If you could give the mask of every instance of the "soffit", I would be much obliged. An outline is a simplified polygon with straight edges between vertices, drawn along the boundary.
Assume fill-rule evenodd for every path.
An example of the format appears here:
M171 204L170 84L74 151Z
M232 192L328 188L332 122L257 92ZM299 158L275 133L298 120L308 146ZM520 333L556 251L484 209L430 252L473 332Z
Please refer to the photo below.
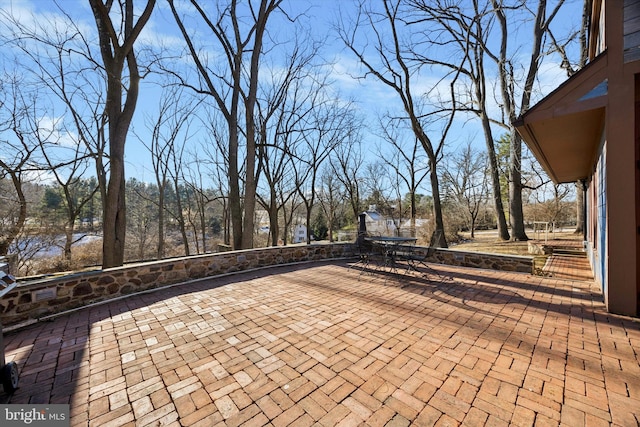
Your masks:
M595 165L605 123L605 111L607 100L607 78L606 73L607 57L605 52L573 76L515 121L514 125L530 149L552 180L556 183L572 182L589 177Z

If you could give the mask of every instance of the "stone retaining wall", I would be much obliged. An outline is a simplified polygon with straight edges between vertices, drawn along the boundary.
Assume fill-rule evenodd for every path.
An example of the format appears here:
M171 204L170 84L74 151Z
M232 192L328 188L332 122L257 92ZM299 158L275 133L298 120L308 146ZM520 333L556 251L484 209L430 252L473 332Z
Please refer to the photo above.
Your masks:
M142 291L196 279L270 266L299 262L341 258L354 256L355 245L351 243L333 243L278 247L217 253L129 265L121 267L31 280L20 280L19 286L0 300L0 321L5 327L90 304ZM428 261L459 266L532 273L532 258L456 251L444 249L432 249ZM417 246L415 253L425 256L430 249Z
M257 268L290 263L346 257L353 255L352 244L320 244L266 248L191 256L137 264L129 264L122 267L30 280L20 280L18 287L0 299L0 322L5 326L23 322L101 301L137 292L191 280Z
M527 273L533 274L533 257L527 256L506 255L475 252L470 252L447 249L436 249L429 259L433 262L455 266L490 269L494 270ZM422 254L426 254L427 248L425 248L422 250Z

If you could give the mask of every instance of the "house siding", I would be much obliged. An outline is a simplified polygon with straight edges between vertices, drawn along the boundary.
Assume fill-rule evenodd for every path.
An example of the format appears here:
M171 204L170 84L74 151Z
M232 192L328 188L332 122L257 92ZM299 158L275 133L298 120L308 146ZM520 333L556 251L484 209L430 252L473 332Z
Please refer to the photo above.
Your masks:
M607 207L606 164L606 143L603 145L593 177L592 186L592 203L594 208L590 210L593 216L590 227L591 233L588 246L591 264L593 269L595 281L601 286L604 295L607 291Z
M640 0L624 0L624 7L623 38L624 42L624 63L635 61L640 59Z
M570 108L594 110L604 107L604 131L597 130L589 134L590 142L601 141L596 156L586 146L573 150L574 156L588 157L591 163L595 159L594 169L590 171L574 170L588 175L586 246L597 283L601 287L607 308L612 313L640 317L640 215L638 211L640 199L640 174L638 170L640 135L640 0L609 1L594 0L591 19L589 52L593 65L597 60L602 67L603 76L597 78L606 81L606 97L602 97L602 102L591 105L581 104L585 100L578 98L586 93L580 84L585 82L579 79L573 81L574 86L564 86L569 91L573 91L577 101L567 95L568 104L563 103L564 98L550 97L542 101L543 108L558 115L552 117L530 114L537 106L526 112L522 122L528 144L540 149L538 156L550 164L546 159L554 155L558 170L564 163L555 148L543 147L538 144L530 130L536 126L542 128L552 121L557 125L571 125ZM562 141L555 138L553 142L562 145ZM542 133L543 137L551 139L550 135Z

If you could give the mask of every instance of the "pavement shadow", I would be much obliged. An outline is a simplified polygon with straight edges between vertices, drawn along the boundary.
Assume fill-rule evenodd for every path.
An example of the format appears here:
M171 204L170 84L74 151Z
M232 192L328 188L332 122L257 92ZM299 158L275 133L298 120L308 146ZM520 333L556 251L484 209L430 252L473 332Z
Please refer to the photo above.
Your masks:
M310 267L303 265L288 265L268 268L197 280L161 287L79 308L35 323L25 327L6 332L4 336L5 353L17 353L6 362L13 361L18 365L19 379L18 389L11 394L7 394L0 385L0 404L67 404L72 393L78 387L78 381L90 369L85 359L90 336L101 333L95 325L105 320L123 315L128 312L144 308L174 297L213 289L236 283Z
M413 273L399 276L398 272L377 269L362 272L351 267L348 261L329 261L280 266L203 279L151 290L79 309L5 334L5 350L16 354L13 359L20 370L20 382L18 390L12 395L0 392L0 403L25 403L38 404L67 403L90 368L87 356L89 338L100 336L101 322L175 297L272 276L279 282L316 289L325 289L342 296L356 304L360 301L370 302L389 310L395 317L411 313L427 314L442 322L451 322L474 331L474 335L486 334L497 339L507 339L513 332L513 324L529 321L507 311L503 307L518 306L580 316L590 321L599 320L612 324L619 323L628 329L639 329L640 325L618 319L613 315L591 308L589 300L601 304L603 298L588 286L554 285L552 280L540 277L518 280L519 274L509 274L507 279L491 275L484 276L480 270L444 268L434 265L434 270L453 279L437 280L431 275L423 277ZM338 273L334 270L311 270L325 264L344 268ZM298 276L285 275L298 270L309 270L310 274ZM358 286L353 284L366 280L380 286ZM465 310L454 317L449 316L456 307ZM541 294L563 298L537 298ZM349 277L344 283L336 279ZM500 321L505 327L495 327ZM576 301L575 307L567 301Z

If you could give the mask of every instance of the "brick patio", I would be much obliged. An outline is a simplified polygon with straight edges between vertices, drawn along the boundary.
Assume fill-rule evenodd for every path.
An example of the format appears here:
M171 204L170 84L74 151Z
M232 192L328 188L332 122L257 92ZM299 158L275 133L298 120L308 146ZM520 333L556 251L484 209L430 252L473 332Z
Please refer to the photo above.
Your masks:
M588 279L575 280L473 269L436 267L454 280L430 281L414 275L398 280L381 272L362 274L344 261L279 267L192 283L87 308L7 334L5 340L8 360L16 360L20 369L20 388L11 396L0 393L3 403L70 403L72 425L109 426L137 425L232 426L313 426L501 425L636 426L640 419L640 322L606 313L599 289Z

